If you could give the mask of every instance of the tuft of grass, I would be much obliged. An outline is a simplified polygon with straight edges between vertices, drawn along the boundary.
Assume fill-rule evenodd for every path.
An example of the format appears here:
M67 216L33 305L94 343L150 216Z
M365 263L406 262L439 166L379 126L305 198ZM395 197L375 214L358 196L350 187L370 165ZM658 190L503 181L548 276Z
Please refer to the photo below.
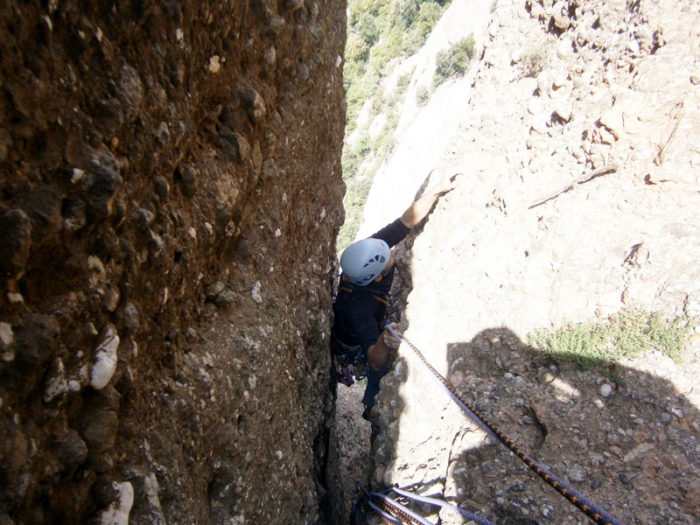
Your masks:
M463 38L448 49L440 51L436 58L436 69L434 74L433 83L436 88L449 78L463 74L469 65L471 59L473 58L475 50L475 40L473 34Z
M661 312L647 312L637 309L624 309L604 322L574 324L554 330L538 330L528 335L528 344L561 363L572 363L583 369L597 368L619 363L624 358L631 358L651 349L656 349L678 361L692 330L692 320L687 317L665 318Z
M532 51L523 58L521 66L524 77L537 77L541 73L544 68L545 62L545 56L543 52L539 51Z
M430 98L431 94L431 90L427 86L421 85L416 90L416 102L419 107L425 106L428 102Z

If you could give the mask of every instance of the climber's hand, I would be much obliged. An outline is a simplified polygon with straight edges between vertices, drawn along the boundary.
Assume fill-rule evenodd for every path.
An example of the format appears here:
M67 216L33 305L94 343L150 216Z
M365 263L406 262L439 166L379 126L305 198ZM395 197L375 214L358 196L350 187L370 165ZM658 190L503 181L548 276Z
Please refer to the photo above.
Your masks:
M398 350L400 344L400 340L395 337L387 328L382 334L382 339L384 344L390 349L394 351ZM391 323L390 325L393 330L398 330L398 323Z
M438 195L442 195L451 191L457 186L460 178L463 174L459 172L455 173L451 170L444 173L437 182L433 188L433 192Z

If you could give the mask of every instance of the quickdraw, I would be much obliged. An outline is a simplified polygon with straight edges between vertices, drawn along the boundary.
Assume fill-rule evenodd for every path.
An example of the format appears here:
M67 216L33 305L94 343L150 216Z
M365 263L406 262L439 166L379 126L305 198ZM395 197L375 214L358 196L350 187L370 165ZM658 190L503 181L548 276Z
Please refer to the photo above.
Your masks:
M482 428L512 451L519 458L536 474L596 523L600 525L623 525L621 522L560 479L539 463L520 450L520 448L475 408L460 396L443 376L432 367L417 347L400 334L387 325L387 329L399 340L407 344L414 352L422 363L441 384L450 396L470 418Z
M410 509L405 505L388 496L392 492L406 499L411 500L430 505L449 509L481 525L494 525L492 522L440 499L431 497L421 496L411 492L397 488L392 488L382 492L375 492L369 493L363 489L364 497L366 504L387 523L406 525L434 525L433 523Z

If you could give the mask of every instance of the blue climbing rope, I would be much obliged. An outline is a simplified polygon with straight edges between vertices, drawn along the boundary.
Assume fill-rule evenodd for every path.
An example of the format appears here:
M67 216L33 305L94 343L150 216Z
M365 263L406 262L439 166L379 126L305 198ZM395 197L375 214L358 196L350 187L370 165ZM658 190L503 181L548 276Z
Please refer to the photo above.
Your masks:
M408 345L414 352L422 363L441 384L448 394L475 423L508 448L525 463L528 467L566 499L599 525L623 525L621 522L556 476L545 467L521 451L519 447L469 403L463 400L443 376L433 368L418 348L387 324L387 328L394 337Z

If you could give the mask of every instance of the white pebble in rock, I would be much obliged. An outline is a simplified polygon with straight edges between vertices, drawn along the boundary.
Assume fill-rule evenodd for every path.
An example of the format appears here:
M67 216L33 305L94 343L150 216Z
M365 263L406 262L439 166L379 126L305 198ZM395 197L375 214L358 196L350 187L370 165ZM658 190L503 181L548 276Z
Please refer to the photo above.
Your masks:
M100 390L107 385L116 371L117 361L117 350L119 345L120 339L112 325L108 325L105 331L105 335L97 350L95 360L91 368L90 375L90 383L93 388Z
M208 69L210 73L218 73L221 69L222 61L221 63L221 59L218 55L214 55L209 58Z
M586 474L584 469L579 464L575 464L569 472L568 476L571 481L578 482L583 482L586 478Z
M0 322L0 341L3 345L8 346L14 342L14 335L12 327L9 323L5 322Z
M14 343L14 334L11 324L4 322L0 322L0 360L9 362L14 360L15 354L12 344Z
M606 383L604 383L600 386L599 391L600 395L606 398L610 396L613 392L613 388L610 384Z
M134 493L133 486L127 481L122 483L113 482L112 487L117 495L116 500L109 505L109 507L101 512L98 521L99 525L128 525L130 512L133 505L134 497Z
M252 291L252 297L255 302L259 304L263 303L262 302L262 297L260 292L261 290L261 284L258 280L254 285Z

